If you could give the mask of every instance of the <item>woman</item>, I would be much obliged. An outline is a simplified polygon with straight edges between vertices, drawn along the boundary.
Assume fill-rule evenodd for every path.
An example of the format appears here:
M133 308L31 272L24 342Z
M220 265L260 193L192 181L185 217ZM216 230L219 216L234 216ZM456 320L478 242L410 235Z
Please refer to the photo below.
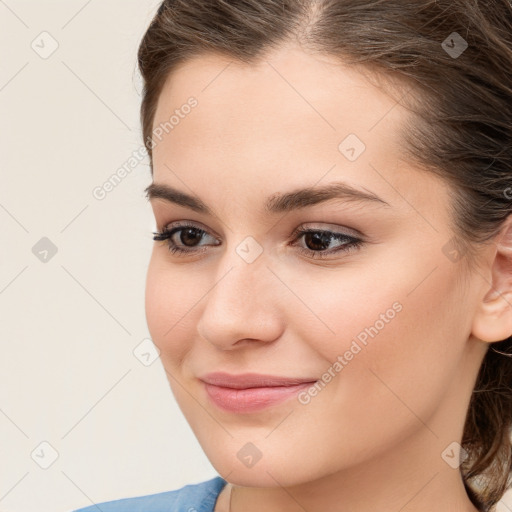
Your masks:
M145 86L141 111L144 140L151 159L152 183L147 189L158 229L147 276L146 317L175 398L219 477L181 489L100 504L101 510L232 512L275 511L491 511L507 488L511 469L512 371L512 6L508 0L315 0L177 0L163 2L140 44L138 58Z

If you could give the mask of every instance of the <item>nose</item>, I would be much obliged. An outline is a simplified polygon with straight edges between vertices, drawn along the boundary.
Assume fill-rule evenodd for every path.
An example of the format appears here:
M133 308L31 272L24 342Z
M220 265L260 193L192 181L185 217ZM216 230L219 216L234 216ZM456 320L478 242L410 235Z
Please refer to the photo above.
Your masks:
M247 344L270 343L281 336L283 324L282 320L283 311L281 298L290 300L283 285L267 266L268 261L261 255L255 261L248 263L238 256L234 250L223 256L223 264L219 266L214 278L208 286L209 291L204 298L203 310L197 326L198 334L221 350L230 350Z

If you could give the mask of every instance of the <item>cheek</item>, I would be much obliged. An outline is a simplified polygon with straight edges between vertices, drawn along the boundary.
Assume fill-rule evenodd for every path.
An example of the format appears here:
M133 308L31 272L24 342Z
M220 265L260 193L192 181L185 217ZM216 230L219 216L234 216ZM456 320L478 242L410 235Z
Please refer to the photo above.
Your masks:
M153 341L160 351L160 356L165 366L175 366L184 356L190 343L191 330L197 323L193 306L201 297L192 291L196 288L191 284L189 276L178 267L172 267L153 255L149 264L146 281L145 300L145 309L147 325Z
M358 433L353 435L370 436L375 435L375 419L379 418L384 423L379 425L384 435L386 421L390 436L402 429L417 427L418 420L411 410L425 421L441 402L460 363L465 344L465 315L454 267L448 262L419 257L409 261L380 261L379 268L357 272L354 268L318 281L310 280L309 293L306 285L296 291L301 297L308 297L308 305L322 321L303 310L302 315L296 314L305 332L311 333L310 338L302 340L313 346L325 363L324 371L331 370L336 376L319 395L325 395L316 402L319 407L327 401L335 407L329 408L333 425L351 430L351 425L358 425ZM352 411L346 424L340 425L340 410ZM340 366L333 368L340 355L343 359ZM310 323L317 327L316 335Z

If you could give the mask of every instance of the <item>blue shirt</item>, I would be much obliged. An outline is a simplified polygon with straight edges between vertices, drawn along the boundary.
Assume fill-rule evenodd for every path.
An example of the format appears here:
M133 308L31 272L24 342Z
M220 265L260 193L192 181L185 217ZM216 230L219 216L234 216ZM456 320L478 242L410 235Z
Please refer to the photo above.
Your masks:
M72 511L75 512L213 512L216 502L218 496L227 483L220 475L210 480L196 484L190 484L176 490L136 497L120 499L96 504L83 508Z

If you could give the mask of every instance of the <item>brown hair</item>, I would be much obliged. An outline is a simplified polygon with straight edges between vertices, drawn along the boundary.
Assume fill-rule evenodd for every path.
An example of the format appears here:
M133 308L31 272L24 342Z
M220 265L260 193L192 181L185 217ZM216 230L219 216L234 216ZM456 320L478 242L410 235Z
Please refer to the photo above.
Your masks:
M144 142L149 153L152 171L152 130L157 103L165 81L178 64L200 54L215 53L247 63L254 63L268 52L288 42L298 42L304 50L337 57L341 61L368 70L399 90L409 89L402 97L414 115L402 132L405 154L423 168L438 175L451 184L454 242L466 263L472 264L478 245L493 239L512 210L512 7L510 0L166 0L160 6L141 42L138 53L138 63L144 82L141 116ZM475 507L487 512L498 502L510 484L512 465L511 435L512 409L512 335L505 340L494 343L487 352L477 377L465 422L462 445L470 456L460 466L466 490Z

